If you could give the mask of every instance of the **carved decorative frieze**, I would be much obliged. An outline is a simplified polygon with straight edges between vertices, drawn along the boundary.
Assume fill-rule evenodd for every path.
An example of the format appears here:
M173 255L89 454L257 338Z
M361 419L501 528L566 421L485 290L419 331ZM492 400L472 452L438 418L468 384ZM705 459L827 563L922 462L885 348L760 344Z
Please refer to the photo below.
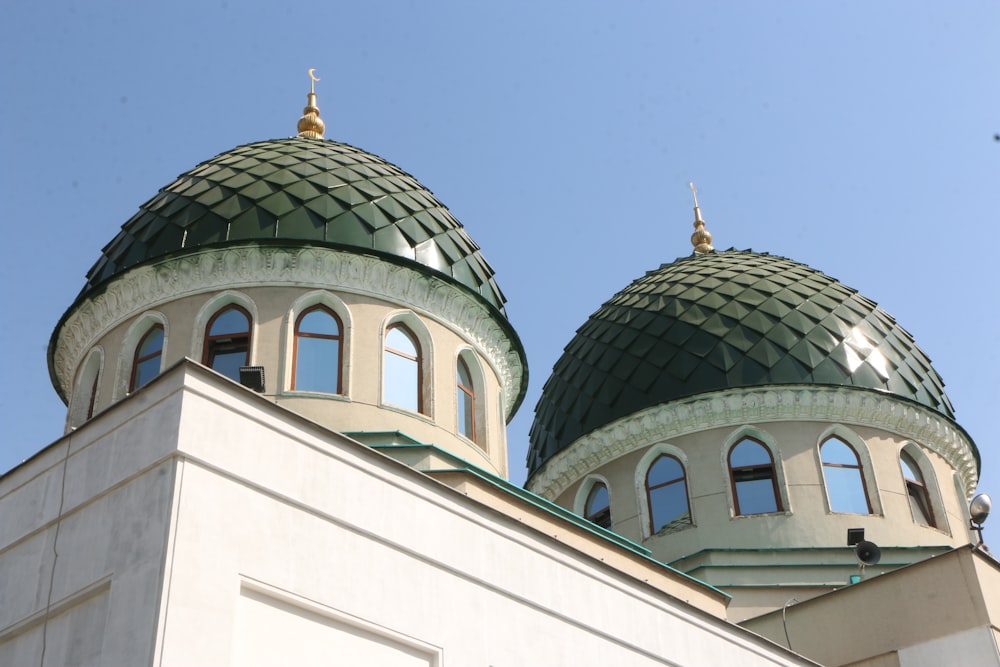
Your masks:
M571 485L600 466L628 453L657 443L714 428L788 421L814 421L866 426L883 430L913 441L940 455L958 473L968 496L976 489L978 474L972 443L951 421L925 407L884 394L844 387L792 385L719 391L648 408L617 420L580 438L552 458L532 477L527 486L533 492L550 499L555 498Z
M505 331L482 303L454 285L416 270L386 262L376 257L318 247L303 248L242 246L196 252L129 270L112 280L102 292L85 300L74 309L60 328L54 352L54 369L63 392L69 397L75 372L88 350L110 329L146 310L182 297L227 289L282 285L350 292L378 298L410 308L450 327L474 344L503 381L505 405L509 411L519 392L525 372L521 358Z

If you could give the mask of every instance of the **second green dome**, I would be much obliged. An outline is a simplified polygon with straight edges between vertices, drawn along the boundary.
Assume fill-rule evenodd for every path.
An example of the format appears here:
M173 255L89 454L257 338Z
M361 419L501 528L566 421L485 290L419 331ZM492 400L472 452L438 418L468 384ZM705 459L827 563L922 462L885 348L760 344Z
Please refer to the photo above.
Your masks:
M747 251L729 250L691 255L647 273L604 304L577 332L556 364L536 408L528 456L529 476L579 437L620 418L655 405L711 391L754 386L798 384L849 386L885 392L913 401L953 419L953 412L941 379L908 332L875 303L823 273L790 259Z

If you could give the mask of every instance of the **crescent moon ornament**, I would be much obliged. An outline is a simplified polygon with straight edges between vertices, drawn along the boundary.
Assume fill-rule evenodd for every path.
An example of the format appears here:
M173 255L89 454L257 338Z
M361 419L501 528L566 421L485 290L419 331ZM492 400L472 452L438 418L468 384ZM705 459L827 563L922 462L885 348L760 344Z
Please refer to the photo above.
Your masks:
M311 68L308 70L308 74L311 80L311 92L315 93L314 92L315 82L321 80L315 76L314 71L315 73L315 68Z

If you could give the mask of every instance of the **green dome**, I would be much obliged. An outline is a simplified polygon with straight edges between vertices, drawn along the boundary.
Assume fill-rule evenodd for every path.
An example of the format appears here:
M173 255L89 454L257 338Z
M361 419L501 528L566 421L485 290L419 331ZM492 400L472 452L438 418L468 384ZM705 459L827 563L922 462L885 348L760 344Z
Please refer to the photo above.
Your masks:
M872 301L817 270L785 258L733 249L685 257L647 273L609 300L589 318L566 347L544 387L530 433L529 476L576 439L608 423L648 407L702 393L732 388L790 384L849 386L885 392L919 403L952 419L954 415L942 381L908 332Z
M320 139L289 138L244 145L214 157L182 175L145 203L103 250L101 257L89 272L82 295L133 266L155 259L202 248L253 243L291 243L360 250L392 260L419 264L469 288L502 313L505 300L494 279L494 272L462 226L433 194L404 171L378 157L348 145Z

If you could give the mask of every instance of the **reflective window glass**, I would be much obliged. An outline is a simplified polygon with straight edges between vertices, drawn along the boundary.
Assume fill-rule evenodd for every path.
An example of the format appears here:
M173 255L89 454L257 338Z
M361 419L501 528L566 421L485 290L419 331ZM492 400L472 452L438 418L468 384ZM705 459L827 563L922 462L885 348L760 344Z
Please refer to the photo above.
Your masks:
M234 380L239 381L239 368L249 364L251 317L242 307L232 305L216 313L208 323L204 347L203 361L205 365Z
M692 524L686 488L685 470L679 460L668 455L661 455L651 465L646 476L646 484L651 534L664 534Z
M134 391L141 387L158 375L160 371L164 331L162 325L154 325L142 338L136 348L133 364L129 392Z
M781 511L781 507L775 471L770 452L762 444L750 439L743 439L731 449L729 459L732 484L736 506L736 515L746 515L769 513Z
M835 512L870 514L871 510L858 457L854 450L844 442L837 438L830 438L821 445L821 456L826 487L831 510Z
M475 441L475 396L471 374L465 361L459 357L457 365L457 375L456 379L457 389L458 423L459 433L469 439Z
M341 340L339 320L333 312L323 306L316 306L300 314L297 320L295 335L295 362L292 386L293 390L321 392L335 394L341 393Z
M607 488L601 481L594 484L589 493L585 509L585 518L596 524L608 529L612 527L609 496Z
M417 412L421 412L420 389L420 354L418 345L412 333L404 325L394 325L386 332L386 343L384 353L384 372L383 395L385 402Z
M915 521L924 525L935 527L936 523L926 484L919 466L910 453L904 450L900 452L900 462L912 515Z

